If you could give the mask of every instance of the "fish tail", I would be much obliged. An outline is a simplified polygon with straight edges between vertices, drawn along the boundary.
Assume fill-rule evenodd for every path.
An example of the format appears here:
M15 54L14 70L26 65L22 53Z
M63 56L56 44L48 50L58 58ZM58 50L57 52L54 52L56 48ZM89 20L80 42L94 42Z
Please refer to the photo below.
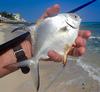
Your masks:
M29 65L31 72L33 82L34 86L33 84L34 87L33 88L34 92L38 92L40 85L40 79L39 68L39 64L38 60L32 59L31 60Z

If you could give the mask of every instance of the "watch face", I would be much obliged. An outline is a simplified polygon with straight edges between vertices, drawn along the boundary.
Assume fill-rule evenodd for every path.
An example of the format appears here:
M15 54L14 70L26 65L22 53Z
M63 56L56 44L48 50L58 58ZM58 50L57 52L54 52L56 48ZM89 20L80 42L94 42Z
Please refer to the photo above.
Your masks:
M29 33L28 30L24 30L23 28L19 29L16 30L17 31L12 31L14 30L17 28L19 28L25 25L21 24L10 24L4 23L0 23L0 52L3 48L4 50L8 45L15 44L23 40L23 38L24 40L26 36L30 34Z

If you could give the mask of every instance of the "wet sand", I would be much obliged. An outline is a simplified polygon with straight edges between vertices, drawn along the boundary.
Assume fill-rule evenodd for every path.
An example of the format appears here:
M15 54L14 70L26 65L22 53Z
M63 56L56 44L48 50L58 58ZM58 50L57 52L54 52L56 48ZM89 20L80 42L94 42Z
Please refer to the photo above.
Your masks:
M83 70L80 66L77 66L75 62L69 61L65 68L63 69L62 65L61 63L47 62L40 62L40 72L41 80L41 84L39 92L100 92L100 87L98 81L95 80L88 76L88 73ZM11 74L6 76L6 77L0 79L0 92L33 92L32 89L32 80L30 74L30 73L26 75L22 74L20 70L18 71L17 71ZM55 77L56 75L56 79Z

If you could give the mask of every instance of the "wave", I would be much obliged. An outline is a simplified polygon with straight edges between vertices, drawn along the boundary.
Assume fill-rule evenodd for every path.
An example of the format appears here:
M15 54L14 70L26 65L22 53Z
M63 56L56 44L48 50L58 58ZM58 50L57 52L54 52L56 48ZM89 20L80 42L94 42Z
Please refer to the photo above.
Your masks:
M100 36L92 36L88 39L96 39L100 40Z
M92 50L95 51L100 52L100 36L91 36L88 41L87 46L88 50Z
M93 78L93 79L98 81L99 83L100 81L100 68L96 68L92 66L87 64L83 61L80 59L77 61L77 65L81 66L84 70L84 71L88 72L89 76Z

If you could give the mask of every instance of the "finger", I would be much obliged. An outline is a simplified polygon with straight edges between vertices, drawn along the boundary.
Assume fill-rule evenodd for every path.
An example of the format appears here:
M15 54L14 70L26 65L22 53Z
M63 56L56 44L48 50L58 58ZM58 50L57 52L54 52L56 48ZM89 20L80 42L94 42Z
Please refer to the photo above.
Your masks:
M84 54L86 49L84 48L86 47L80 47L78 48L73 48L68 54L72 56L77 56L75 57L82 56Z
M51 51L48 52L48 57L49 55L50 59L56 62L61 62L63 59L63 57L59 54L56 52L51 50Z
M86 39L85 39L80 36L79 35L75 41L76 46L74 47L83 47L81 46L85 47L86 45Z
M83 30L79 31L79 34L78 35L86 39L87 39L91 36L91 32L87 30Z
M60 6L57 4L55 4L55 5L47 9L45 13L44 11L44 14L40 17L43 19L47 17L51 16L58 13L60 9Z
M56 4L52 7L47 9L48 16L51 16L58 13L60 9L60 6L57 4Z

